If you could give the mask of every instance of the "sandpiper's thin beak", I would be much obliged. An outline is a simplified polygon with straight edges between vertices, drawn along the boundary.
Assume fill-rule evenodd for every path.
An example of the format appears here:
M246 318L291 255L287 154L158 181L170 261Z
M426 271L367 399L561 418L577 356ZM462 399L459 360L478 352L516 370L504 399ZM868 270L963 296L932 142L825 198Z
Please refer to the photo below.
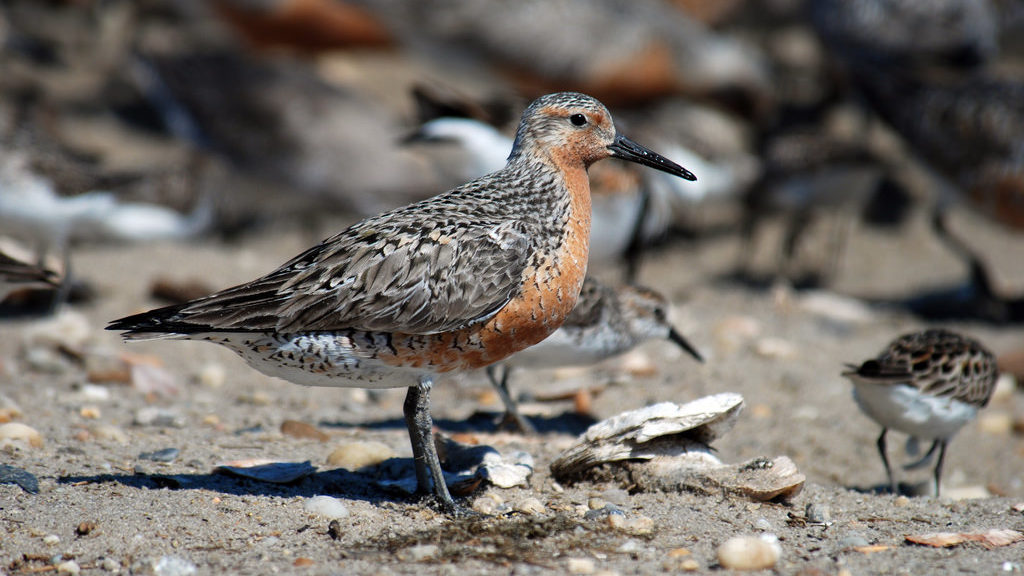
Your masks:
M691 355L698 361L702 363L705 362L703 358L695 348L674 328L670 328L669 335L669 339Z
M670 174L678 176L689 181L697 181L696 177L693 173L653 151L621 135L616 135L614 142L607 147L611 151L612 156L645 165Z

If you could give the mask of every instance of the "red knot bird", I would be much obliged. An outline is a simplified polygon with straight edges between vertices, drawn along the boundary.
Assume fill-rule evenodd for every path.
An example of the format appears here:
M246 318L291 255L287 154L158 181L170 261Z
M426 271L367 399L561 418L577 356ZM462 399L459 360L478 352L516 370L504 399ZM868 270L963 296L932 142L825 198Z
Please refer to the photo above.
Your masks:
M432 198L364 220L314 246L262 278L196 300L116 320L107 327L130 339L170 337L212 341L234 350L259 371L303 385L381 388L409 386L403 409L410 436L419 492L433 495L440 506L451 513L458 510L447 488L434 444L429 393L438 374L483 368L543 340L563 323L575 305L586 271L590 232L590 192L587 167L607 157L621 158L694 180L690 171L617 133L609 112L598 100L580 93L557 93L540 97L526 108L505 168Z
M558 330L541 342L487 368L489 378L507 409L502 424L530 434L534 428L520 413L508 389L508 378L513 369L523 368L532 369L589 365L624 353L649 340L656 339L667 339L675 343L697 360L703 362L702 356L672 325L668 320L669 302L662 294L641 286L629 285L613 287L604 284L591 277L586 277L575 307Z
M947 446L952 437L987 404L995 387L998 371L994 356L977 341L947 330L931 329L900 336L876 357L859 365L848 365L849 370L842 374L854 383L854 397L861 410L883 427L877 445L893 494L898 493L898 484L893 474L886 452L886 435L890 428L909 434L913 438L933 440L932 446L918 462L907 465L906 469L918 468L928 463L938 449L938 458L934 469L935 495L939 494L942 466Z

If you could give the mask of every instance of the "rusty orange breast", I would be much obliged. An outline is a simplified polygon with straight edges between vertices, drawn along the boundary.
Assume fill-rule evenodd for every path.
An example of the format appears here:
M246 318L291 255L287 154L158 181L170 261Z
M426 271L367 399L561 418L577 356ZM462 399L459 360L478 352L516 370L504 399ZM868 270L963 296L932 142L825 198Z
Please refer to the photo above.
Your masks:
M586 170L581 167L577 170L565 170L567 187L570 193L569 217L554 251L540 255L539 263L523 271L521 292L488 321L451 332L422 336L402 335L393 337L394 353L382 354L380 359L393 364L426 368L436 372L475 369L490 365L539 342L558 329L575 306L587 270L591 217L591 199Z

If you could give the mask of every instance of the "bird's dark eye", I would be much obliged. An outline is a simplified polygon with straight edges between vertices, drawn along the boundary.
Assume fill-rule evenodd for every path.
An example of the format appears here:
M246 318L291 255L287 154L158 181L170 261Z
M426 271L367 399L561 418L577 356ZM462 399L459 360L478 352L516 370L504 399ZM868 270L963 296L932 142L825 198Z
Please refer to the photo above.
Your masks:
M570 122L575 126L582 126L587 123L587 119L585 115L580 113L577 113L570 116Z

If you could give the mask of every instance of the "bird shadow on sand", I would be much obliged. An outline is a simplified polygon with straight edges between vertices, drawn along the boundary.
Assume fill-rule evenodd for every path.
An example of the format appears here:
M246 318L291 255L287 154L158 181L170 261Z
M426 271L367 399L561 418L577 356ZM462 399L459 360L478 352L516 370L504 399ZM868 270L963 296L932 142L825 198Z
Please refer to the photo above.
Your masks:
M569 411L550 416L529 415L525 417L534 428L537 434L563 434L577 436L598 421L591 416ZM501 413L477 411L465 419L434 418L435 428L445 433L494 433L503 431L500 425L502 417ZM406 429L406 424L403 418L390 418L375 421L361 422L321 421L317 425L327 428L356 428L373 430L394 429Z
M852 485L846 485L845 488L851 491L862 494L876 496L889 496L924 497L933 495L933 487L932 483L927 481L910 484L910 483L900 482L898 486L898 492L894 493L888 483L882 483L865 486L861 485L856 486Z
M57 484L69 485L114 483L140 490L205 490L215 493L239 496L300 497L308 498L318 495L332 495L349 500L358 500L377 505L385 502L404 503L416 503L417 497L398 493L392 493L377 486L376 482L381 480L380 474L369 471L352 471L342 468L319 471L289 483L273 483L235 476L220 472L198 473L138 473L83 475L71 475L58 477ZM379 466L387 465L412 470L412 458L396 458Z

